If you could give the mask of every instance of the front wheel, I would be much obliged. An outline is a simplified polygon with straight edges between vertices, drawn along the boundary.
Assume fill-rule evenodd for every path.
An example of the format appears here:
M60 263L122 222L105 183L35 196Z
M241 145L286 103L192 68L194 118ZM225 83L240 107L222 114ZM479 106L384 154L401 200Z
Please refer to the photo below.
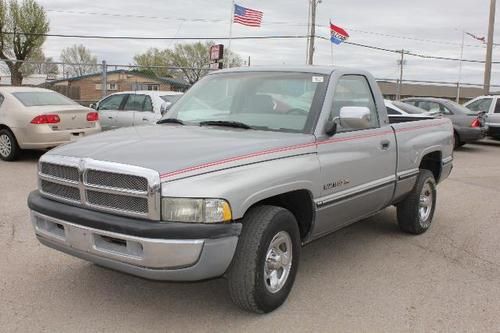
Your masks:
M251 209L245 216L242 222L243 227L234 258L228 273L229 292L234 303L244 310L260 313L268 313L279 307L286 299L293 285L298 267L301 245L300 234L297 222L292 213L284 208L272 206L258 206Z
M431 225L435 209L436 199L436 182L433 173L425 169L421 169L417 181L411 193L401 202L397 206L397 216L400 229L408 233L417 234L425 233Z

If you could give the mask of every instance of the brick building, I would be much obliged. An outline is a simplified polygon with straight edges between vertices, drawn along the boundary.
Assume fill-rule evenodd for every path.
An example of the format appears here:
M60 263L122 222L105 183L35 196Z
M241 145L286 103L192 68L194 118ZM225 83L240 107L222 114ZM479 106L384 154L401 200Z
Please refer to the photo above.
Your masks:
M153 77L139 72L123 70L107 71L107 94L116 93L114 92L141 90L164 91L184 91L189 88L189 84L183 81L171 78L157 77ZM76 77L52 81L44 84L45 87L59 92L84 105L88 105L97 101L103 97L102 73L97 73Z

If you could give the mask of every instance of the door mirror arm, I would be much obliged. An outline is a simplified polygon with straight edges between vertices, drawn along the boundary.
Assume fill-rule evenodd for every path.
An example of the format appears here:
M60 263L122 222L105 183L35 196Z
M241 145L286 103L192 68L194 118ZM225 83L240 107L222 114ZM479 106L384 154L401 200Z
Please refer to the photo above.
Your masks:
M340 117L336 117L331 120L328 120L325 126L325 132L328 136L332 136L336 134L337 133L338 125L340 121Z

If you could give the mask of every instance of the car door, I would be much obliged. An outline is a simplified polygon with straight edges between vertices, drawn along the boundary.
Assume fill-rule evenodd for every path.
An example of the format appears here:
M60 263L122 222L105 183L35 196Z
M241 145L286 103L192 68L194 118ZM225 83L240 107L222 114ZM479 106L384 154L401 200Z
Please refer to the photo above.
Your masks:
M365 107L370 110L370 128L356 128L343 125L341 119L336 132L333 136L318 141L318 155L321 167L320 175L321 183L318 191L321 195L316 202L318 209L314 235L318 236L333 231L364 217L374 213L388 205L392 199L395 184L396 162L396 155L397 149L394 132L388 124L381 126L373 93L366 77L359 75L345 75L339 79L335 86L330 120L340 116L340 110L346 106Z
M489 129L489 134L495 137L496 138L500 138L500 100L497 96L494 106L488 115L486 121L486 123Z
M116 95L111 95L99 102L97 109L99 113L101 126L103 130L107 130L117 128L117 114L123 103L126 96L125 94L114 94Z
M136 95L138 99L138 103L142 99L142 105L141 110L137 110L134 115L134 126L146 125L147 124L153 124L161 118L159 111L156 113L154 109L152 100L150 96L146 95Z
M142 105L140 97L142 95L132 94L127 94L124 102L122 107L118 110L116 119L117 123L117 127L129 127L134 125L134 121L135 113L142 111Z

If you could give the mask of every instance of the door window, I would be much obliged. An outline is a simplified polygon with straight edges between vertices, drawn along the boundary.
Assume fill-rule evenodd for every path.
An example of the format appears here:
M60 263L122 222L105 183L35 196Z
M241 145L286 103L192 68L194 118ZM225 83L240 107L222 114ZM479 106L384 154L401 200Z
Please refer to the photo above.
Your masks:
M500 113L500 99L497 99L497 101L495 107L494 113Z
M368 82L364 76L356 75L346 75L339 79L335 89L333 103L332 118L340 116L340 110L344 107L348 106L357 107L367 107L370 111L370 128L375 128L379 127L379 122L377 110L372 92ZM340 124L337 131L351 131L365 128L355 128Z
M112 95L105 99L101 102L99 103L98 110L119 110L124 98L127 95Z
M467 105L467 108L472 111L478 112L485 111L483 112L488 112L492 103L492 99L490 98L483 98L475 101ZM498 101L496 107L497 109L498 107Z
M427 111L435 113L440 112L440 113L449 115L453 114L451 111L444 106L439 103L431 101L419 101L417 105L418 107Z
M146 95L134 94L130 94L124 106L123 110L128 111L140 111L138 112L147 111L151 112L153 111L153 107L152 102L150 97Z

